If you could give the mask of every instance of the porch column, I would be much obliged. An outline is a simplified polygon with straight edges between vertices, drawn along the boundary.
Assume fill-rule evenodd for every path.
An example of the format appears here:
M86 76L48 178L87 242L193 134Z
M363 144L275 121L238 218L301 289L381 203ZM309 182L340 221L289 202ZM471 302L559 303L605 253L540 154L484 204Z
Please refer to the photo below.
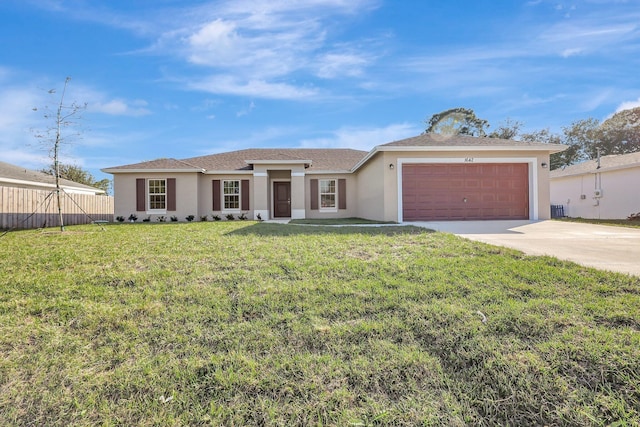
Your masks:
M269 213L268 190L268 175L265 169L264 171L254 171L253 178L253 205L254 219L258 219L258 214L262 220L266 220L270 218Z
M306 217L305 204L305 174L303 170L301 171L291 171L291 219L303 219Z

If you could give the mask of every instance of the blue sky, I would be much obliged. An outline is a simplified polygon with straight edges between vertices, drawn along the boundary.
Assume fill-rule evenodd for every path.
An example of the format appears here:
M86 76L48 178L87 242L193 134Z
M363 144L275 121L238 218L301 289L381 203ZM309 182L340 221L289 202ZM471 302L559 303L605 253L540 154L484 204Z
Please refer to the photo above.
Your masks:
M577 120L593 117L601 120L622 109L640 106L640 0L537 1L321 0L0 0L0 159L37 170L49 163L49 144L34 137L34 130L53 125L43 117L43 106L55 109L66 77L71 77L65 100L88 104L80 122L80 138L66 128L61 161L78 164L102 180L101 168L166 157L184 158L250 147L343 147L369 150L375 145L421 134L430 115L455 107L471 108L495 127L508 118L523 122L526 130L549 128L555 132Z

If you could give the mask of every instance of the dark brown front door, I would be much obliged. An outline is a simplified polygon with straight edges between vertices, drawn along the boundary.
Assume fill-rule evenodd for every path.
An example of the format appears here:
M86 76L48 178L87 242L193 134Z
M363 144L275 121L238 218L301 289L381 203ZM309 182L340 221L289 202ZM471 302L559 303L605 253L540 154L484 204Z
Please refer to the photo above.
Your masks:
M528 164L524 163L514 164L403 164L403 180L402 189L403 217L404 221L427 220L529 219L529 211Z
M291 217L291 187L290 182L274 182L274 217L282 217L287 218Z

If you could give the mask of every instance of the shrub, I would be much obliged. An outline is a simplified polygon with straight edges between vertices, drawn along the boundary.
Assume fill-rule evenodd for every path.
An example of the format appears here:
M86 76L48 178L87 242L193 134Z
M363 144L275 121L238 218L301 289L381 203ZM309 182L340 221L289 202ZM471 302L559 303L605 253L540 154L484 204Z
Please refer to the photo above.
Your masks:
M149 222L151 221L151 217L149 216L141 221L145 222Z
M160 222L166 222L166 220L165 216L159 216L158 218L157 216L157 221Z
M174 215L170 217L171 222L176 222L178 221L178 217Z
M256 216L256 217L258 221L262 221L261 215L259 212Z
M136 216L138 215L132 214L128 217L128 219L130 222L134 222L137 221L138 217Z
M234 214L227 214L226 217L227 220L231 221L235 219L233 215Z
M241 213L238 217L238 219L243 221L248 219L247 218L246 213L242 212L244 213Z
M200 220L203 222L209 221L208 220L208 215L203 215L205 216L200 216Z
M640 221L640 212L636 213L634 213L630 214L628 218L626 218L630 221Z
M123 216L117 216L116 219L118 222L123 222L125 221L125 217Z
M188 215L185 219L189 222L193 221L195 218L195 216L193 215Z
M222 218L218 215L212 215L213 220L216 221L220 221L221 219Z

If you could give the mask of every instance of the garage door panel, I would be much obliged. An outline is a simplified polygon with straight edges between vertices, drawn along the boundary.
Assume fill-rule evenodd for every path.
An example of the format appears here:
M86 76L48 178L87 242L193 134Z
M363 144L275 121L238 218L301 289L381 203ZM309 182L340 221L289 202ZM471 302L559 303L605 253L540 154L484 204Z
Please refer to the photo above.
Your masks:
M404 220L415 220L516 219L529 219L528 163L517 164L405 164L402 169L403 185L402 209Z

